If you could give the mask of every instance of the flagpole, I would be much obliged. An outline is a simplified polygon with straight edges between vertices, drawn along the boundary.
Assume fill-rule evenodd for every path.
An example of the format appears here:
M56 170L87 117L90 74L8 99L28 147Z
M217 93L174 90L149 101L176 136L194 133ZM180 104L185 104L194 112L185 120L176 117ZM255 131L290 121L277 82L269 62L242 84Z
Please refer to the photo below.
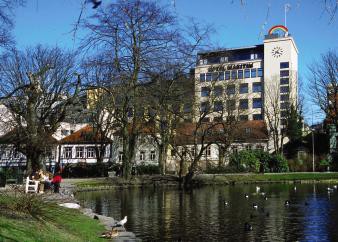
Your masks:
M284 19L284 23L285 21L284 26L287 27L286 22L286 5L284 5L284 15L285 13Z

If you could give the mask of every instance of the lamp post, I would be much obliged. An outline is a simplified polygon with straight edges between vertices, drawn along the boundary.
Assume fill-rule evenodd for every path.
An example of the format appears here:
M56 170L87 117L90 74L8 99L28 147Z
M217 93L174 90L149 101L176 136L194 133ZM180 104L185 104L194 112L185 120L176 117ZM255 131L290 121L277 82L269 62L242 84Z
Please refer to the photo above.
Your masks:
M312 127L312 160L313 172L315 172L315 165L314 150L314 130Z

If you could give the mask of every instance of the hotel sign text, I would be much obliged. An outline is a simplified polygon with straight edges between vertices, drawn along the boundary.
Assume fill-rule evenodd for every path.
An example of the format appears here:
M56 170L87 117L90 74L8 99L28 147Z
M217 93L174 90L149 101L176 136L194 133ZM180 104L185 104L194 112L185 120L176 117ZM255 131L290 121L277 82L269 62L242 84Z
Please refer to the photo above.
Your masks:
M253 67L253 63L246 63L244 64L237 64L223 65L210 67L208 68L208 72L213 72L220 71L231 70L240 69L251 68Z

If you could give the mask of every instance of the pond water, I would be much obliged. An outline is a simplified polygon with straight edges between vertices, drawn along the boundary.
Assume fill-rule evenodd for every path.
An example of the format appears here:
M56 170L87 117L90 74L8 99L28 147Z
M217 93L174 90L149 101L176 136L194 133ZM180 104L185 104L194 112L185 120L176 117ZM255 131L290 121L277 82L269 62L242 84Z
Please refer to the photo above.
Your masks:
M189 192L180 191L174 188L135 188L93 192L78 192L77 197L85 207L89 207L99 214L111 216L118 220L127 215L128 219L126 229L133 232L144 241L338 241L338 191L334 189L330 192L326 191L330 184L270 184L268 185L260 185L260 192L266 192L267 201L264 195L256 193L256 185L210 186L203 187ZM245 229L245 222L252 226L252 230ZM285 205L285 200L289 200L289 206ZM253 207L253 203L257 204L257 209Z

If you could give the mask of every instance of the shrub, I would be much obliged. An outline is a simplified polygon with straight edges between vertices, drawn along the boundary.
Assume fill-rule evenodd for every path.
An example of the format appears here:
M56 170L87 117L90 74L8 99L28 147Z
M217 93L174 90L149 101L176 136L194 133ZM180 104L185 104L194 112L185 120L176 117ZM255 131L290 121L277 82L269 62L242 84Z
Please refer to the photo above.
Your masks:
M233 167L236 167L239 172L241 171L252 172L258 172L260 167L260 162L253 151L248 151L244 150L242 151L241 151L236 154L231 155L230 159L230 163L229 165Z
M98 164L76 163L78 164L67 164L64 168L62 172L62 176L65 177L83 178L84 177L97 177L108 176L108 166L106 163L100 164Z
M158 165L154 165L141 163L141 164L136 166L136 174L141 175L147 175L160 174L160 170Z
M284 157L284 156L278 154L273 156L272 156L270 161L269 164L270 172L287 172L289 171L288 162Z

